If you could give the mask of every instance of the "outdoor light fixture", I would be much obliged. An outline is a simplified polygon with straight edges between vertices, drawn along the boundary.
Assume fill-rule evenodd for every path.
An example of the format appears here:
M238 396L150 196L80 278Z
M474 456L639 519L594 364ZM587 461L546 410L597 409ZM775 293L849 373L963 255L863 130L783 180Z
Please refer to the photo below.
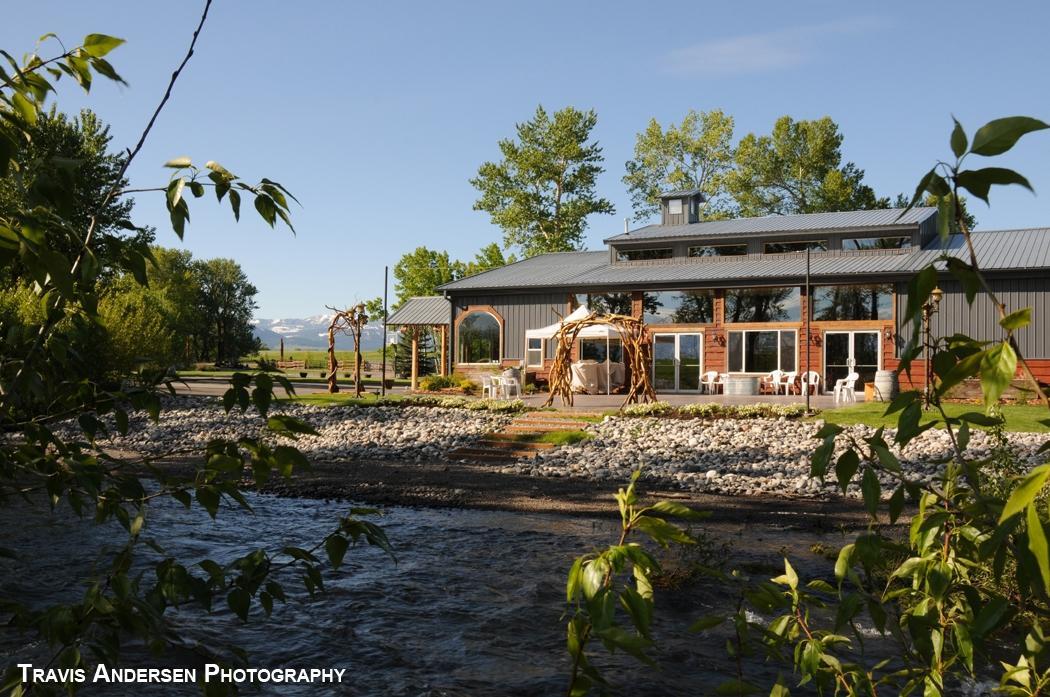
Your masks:
M885 342L889 343L893 341L893 332L891 328L887 327L884 333L884 338Z

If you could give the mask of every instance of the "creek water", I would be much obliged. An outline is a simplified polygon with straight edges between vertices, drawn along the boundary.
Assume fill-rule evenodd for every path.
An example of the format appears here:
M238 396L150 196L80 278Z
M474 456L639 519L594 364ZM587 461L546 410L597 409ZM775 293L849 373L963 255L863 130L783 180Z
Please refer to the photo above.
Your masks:
M352 547L339 571L325 571L326 592L310 599L295 577L284 578L290 594L288 605L277 604L269 621L255 606L249 622L243 625L220 602L213 615L202 619L202 611L183 609L171 617L180 634L207 651L226 656L231 643L247 650L252 667L346 668L343 684L321 688L272 684L242 690L249 694L327 694L427 696L564 694L569 665L565 647L565 575L575 555L615 541L618 531L616 519L524 513L392 507L380 520L396 550L396 563L377 548ZM688 634L687 627L700 615L733 611L736 599L727 587L704 579L673 590L658 590L655 628L657 671L595 646L596 664L625 695L708 694L736 669L725 653L728 628L701 635ZM209 558L223 563L255 547L310 546L329 532L349 504L250 494L254 515L224 509L216 521L161 500L150 509L147 534L186 564ZM66 513L42 514L16 505L0 509L0 545L20 552L18 561L0 559L0 595L36 604L75 599L83 591L75 580L103 560L124 535L120 528L94 525ZM840 533L815 533L789 525L717 525L705 526L706 548L729 567L750 569L767 578L781 572L783 555L789 554L803 578L831 577L831 563L808 550L815 541L837 547L844 539ZM0 630L0 654L7 665L24 662L46 663L50 651L35 637L4 628ZM87 684L81 694L199 695L195 686L102 686ZM201 666L201 652L187 647L156 659L131 646L127 655L131 665ZM778 670L756 659L744 666L748 676L760 685L772 682Z

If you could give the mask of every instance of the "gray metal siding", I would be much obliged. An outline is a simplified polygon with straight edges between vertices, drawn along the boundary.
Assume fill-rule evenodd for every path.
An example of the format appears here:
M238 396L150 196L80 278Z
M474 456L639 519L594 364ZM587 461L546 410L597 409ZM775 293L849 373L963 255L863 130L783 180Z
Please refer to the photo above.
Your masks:
M1050 278L1042 277L1021 278L993 278L988 282L1009 313L1027 307L1032 307L1033 321L1031 325L1014 333L1019 349L1026 358L1050 359L1050 322L1047 318L1050 311ZM956 333L962 333L977 339L989 341L1002 340L1005 334L999 324L999 313L986 296L979 293L972 305L968 304L959 283L952 280L943 280L938 284L945 293L931 324L933 336L949 336ZM905 340L908 336L909 328L899 326L907 308L907 284L899 284L897 299L898 334Z
M516 360L524 360L524 339L526 330L544 327L559 321L566 314L567 304L567 293L510 294L493 294L458 296L453 299L454 312L457 319L468 306L491 306L504 320L503 347L503 359ZM547 353L553 358L553 349L548 346Z

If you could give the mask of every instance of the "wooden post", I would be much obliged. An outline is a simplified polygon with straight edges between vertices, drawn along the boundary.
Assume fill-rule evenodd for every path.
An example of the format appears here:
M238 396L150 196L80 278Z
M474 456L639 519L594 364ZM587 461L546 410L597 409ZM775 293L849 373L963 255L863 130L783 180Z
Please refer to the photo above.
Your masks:
M282 336L280 339L280 359L283 363L285 357L284 342L284 340Z
M441 343L440 350L440 365L439 374L443 376L447 374L447 365L446 360L447 356L446 352L447 332L447 327L444 325L440 325L440 339Z
M411 366L411 390L415 391L417 389L418 373L418 329L415 327L412 328L412 343Z
M328 376L327 380L329 393L337 393L339 389L337 382L337 373L338 365L335 353L335 333L336 327L334 319L328 330L328 340L329 344L328 353Z

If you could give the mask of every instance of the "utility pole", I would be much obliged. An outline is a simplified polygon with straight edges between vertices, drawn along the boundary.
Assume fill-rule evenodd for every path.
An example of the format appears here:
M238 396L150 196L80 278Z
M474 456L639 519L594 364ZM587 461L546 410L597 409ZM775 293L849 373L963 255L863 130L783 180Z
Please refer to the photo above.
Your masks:
M809 413L811 409L810 402L810 394L809 375L811 366L810 355L810 337L811 299L810 272L811 250L807 244L806 253L805 294L806 298L805 307L804 330L805 363L806 371L803 387L805 393L806 413Z
M382 349L381 391L381 395L385 397L386 391L386 381L387 367L386 363L387 345L387 323L388 281L388 271L389 267L385 265L384 270L383 316L382 321L383 326Z

